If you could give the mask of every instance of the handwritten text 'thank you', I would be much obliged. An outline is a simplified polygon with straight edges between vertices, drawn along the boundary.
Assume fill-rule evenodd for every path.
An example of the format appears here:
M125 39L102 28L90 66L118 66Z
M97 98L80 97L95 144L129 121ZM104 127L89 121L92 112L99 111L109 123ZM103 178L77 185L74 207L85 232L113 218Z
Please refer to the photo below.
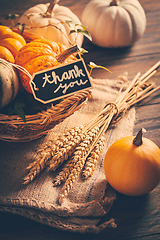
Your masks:
M43 76L44 81L42 87L45 87L47 83L57 85L56 90L55 88L54 93L58 92L61 89L63 89L63 94L67 94L66 93L69 88L73 88L75 85L79 86L84 85L88 82L88 78L87 80L82 80L81 77L84 78L86 76L83 71L83 69L78 69L80 68L76 65L74 65L73 69L71 69L62 73L61 77L58 75L57 75L55 71L52 71L52 77L51 75L47 75L47 73L46 72L44 78ZM73 81L68 81L67 83L67 80L70 80L73 79Z

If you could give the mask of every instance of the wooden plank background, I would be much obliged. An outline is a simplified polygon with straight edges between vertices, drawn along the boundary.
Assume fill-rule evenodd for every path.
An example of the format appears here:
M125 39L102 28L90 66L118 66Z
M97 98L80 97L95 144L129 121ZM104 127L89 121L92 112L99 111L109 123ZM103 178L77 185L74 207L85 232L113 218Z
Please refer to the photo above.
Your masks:
M160 186L159 186L148 195L136 198L123 196L123 195L117 193L117 199L106 218L114 217L118 226L116 229L107 229L97 235L89 234L82 235L76 233L64 232L32 221L25 218L7 213L0 213L0 239L5 240L38 240L43 239L45 240L54 239L58 240L63 239L69 240L90 239L144 239L149 240L160 239ZM91 61L108 68L113 72L111 74L101 69L93 70L92 77L95 78L114 78L127 71L129 75L129 79L132 79L139 72L143 73L160 60L160 0L139 0L146 12L147 22L146 30L142 38L131 48L113 49L105 49L94 45L86 39L85 40L83 46L89 52L83 56L87 65ZM136 106L136 119L134 133L136 133L140 128L144 127L147 131L145 135L153 141L160 147L160 91L158 91L149 98ZM1 0L0 5L0 21L5 25L9 25L8 21L4 20L5 16L10 13L14 13L23 14L28 8L40 3L47 3L47 0L28 0L24 1L20 0ZM90 0L62 0L58 4L69 7L80 19L83 9ZM160 74L159 72L151 79L156 85L160 85Z

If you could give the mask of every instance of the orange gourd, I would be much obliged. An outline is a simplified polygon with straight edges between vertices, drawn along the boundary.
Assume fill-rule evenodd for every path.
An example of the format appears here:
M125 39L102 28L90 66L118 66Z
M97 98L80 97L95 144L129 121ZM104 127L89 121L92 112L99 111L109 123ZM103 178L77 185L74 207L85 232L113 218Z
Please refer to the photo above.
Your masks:
M25 39L20 34L13 31L12 30L12 29L6 26L2 26L1 24L0 29L0 40L2 40L6 38L13 38L17 40L23 45L27 44L26 43Z
M9 27L0 25L0 45L1 49L0 53L0 57L8 61L13 63L15 58L18 53L18 52L26 43L25 39L19 34L15 32L11 31L13 30L9 28Z
M106 177L109 183L114 189L123 194L131 196L138 196L143 195L148 193L152 190L159 184L160 180L160 150L158 146L150 140L146 138L142 137L142 130L140 130L136 137L130 136L121 138L113 143L108 149L105 156L104 163L104 169Z
M0 58L1 58L9 62L14 63L14 59L13 54L9 51L10 50L5 47L1 46L0 47Z
M25 46L21 48L18 54L15 59L15 64L19 65L26 69L30 74L31 75L36 72L41 71L45 69L60 65L63 61L63 63L67 63L73 61L77 59L72 53L75 51L74 47L70 48L70 50L66 48L63 44L54 42L50 40L46 39L35 39L35 40L28 43ZM19 70L19 76L23 87L30 93L32 93L32 91L30 85L30 80L29 76L24 73L25 72ZM63 57L62 58L61 54L64 53Z

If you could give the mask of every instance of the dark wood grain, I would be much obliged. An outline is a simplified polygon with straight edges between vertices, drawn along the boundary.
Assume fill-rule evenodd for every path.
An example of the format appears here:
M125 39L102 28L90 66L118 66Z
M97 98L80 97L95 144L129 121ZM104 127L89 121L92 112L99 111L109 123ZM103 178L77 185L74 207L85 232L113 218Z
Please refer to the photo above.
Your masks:
M117 193L117 199L113 205L109 213L106 217L109 219L113 216L118 226L116 229L106 229L98 234L97 235L89 234L82 235L77 233L65 232L46 226L22 217L7 213L0 212L0 239L5 240L49 240L54 239L58 240L63 239L69 240L92 239L96 240L103 239L142 239L149 240L160 239L160 185L147 195L142 197L127 197ZM133 46L129 48L115 49L105 49L94 45L86 39L85 40L83 46L89 53L84 55L86 65L91 61L108 68L113 72L111 74L104 70L100 69L93 70L92 77L95 78L115 78L122 73L127 71L129 75L129 79L131 79L139 72L144 73L153 65L160 60L160 0L140 0L141 3L146 13L147 19L147 25L146 30L142 38ZM150 97L136 106L136 118L134 130L134 135L140 128L144 127L147 131L144 135L154 141L160 148L160 90ZM49 1L45 0L28 0L24 1L20 0L1 0L0 7L0 22L7 25L10 23L3 18L10 13L16 13L21 14L30 7L40 3L45 3ZM59 4L69 7L80 19L83 9L90 0L61 0ZM160 85L160 73L158 73L151 79L156 85Z

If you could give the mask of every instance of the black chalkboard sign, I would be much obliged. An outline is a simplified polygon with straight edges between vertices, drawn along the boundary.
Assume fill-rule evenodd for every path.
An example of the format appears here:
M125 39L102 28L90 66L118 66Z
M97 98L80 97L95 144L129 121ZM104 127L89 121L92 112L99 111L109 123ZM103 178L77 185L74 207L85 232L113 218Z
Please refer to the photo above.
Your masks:
M72 94L79 91L93 87L92 86L91 81L83 59L78 59L80 60L75 61L72 63L50 69L45 70L40 72L34 73L30 82L30 85L35 99L43 103L48 103Z

